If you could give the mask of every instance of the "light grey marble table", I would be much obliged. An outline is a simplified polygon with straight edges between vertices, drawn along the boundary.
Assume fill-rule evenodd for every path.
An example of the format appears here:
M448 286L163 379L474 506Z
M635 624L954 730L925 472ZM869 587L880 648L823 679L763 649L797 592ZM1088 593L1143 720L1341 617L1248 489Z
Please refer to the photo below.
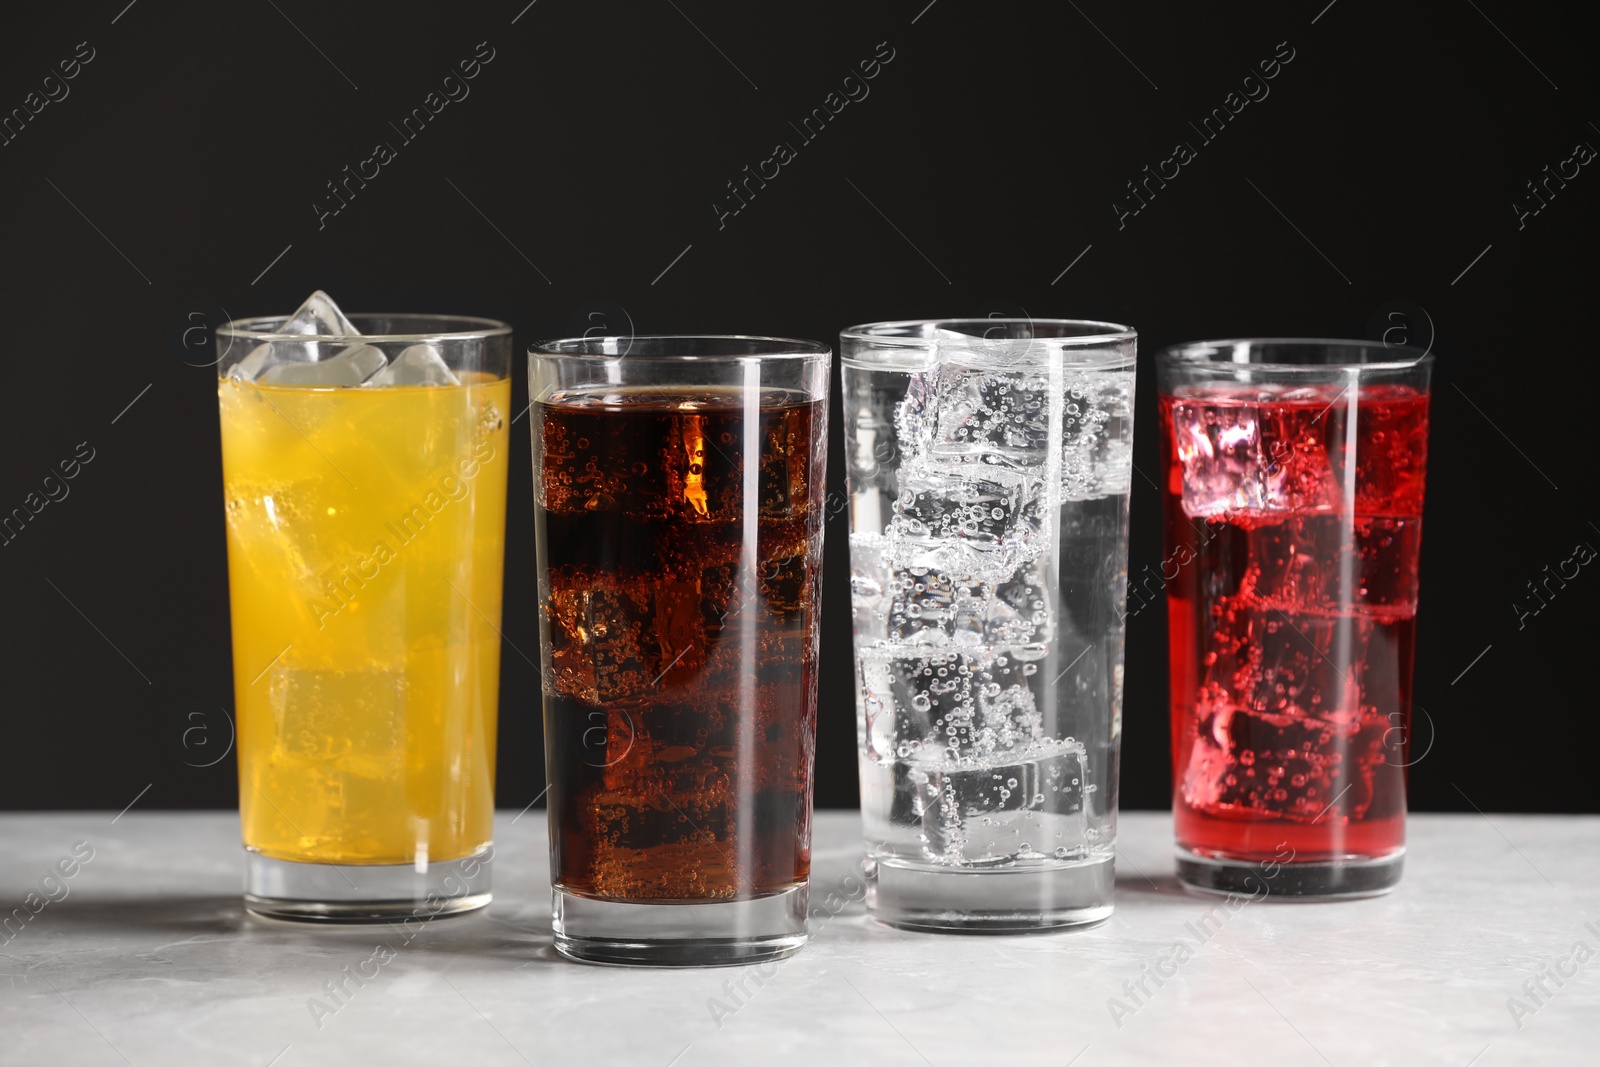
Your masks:
M1335 904L1249 903L1232 909L1179 890L1172 879L1169 817L1151 812L1123 815L1116 915L1094 929L1030 936L942 936L895 931L870 922L847 889L858 852L855 813L818 813L811 944L762 983L741 969L661 972L565 963L550 949L545 828L540 812L499 817L495 904L475 917L426 924L407 941L395 928L298 929L247 919L239 903L241 859L234 815L136 812L0 815L0 913L56 897L0 936L0 1065L101 1065L524 1064L564 1063L691 1067L702 1064L1041 1065L1169 1064L1406 1065L1600 1064L1600 934L1600 817L1414 816L1404 885L1386 898ZM394 955L340 1004L323 990L385 946ZM43 883L47 871L64 858L73 876ZM1172 974L1137 991L1147 967Z

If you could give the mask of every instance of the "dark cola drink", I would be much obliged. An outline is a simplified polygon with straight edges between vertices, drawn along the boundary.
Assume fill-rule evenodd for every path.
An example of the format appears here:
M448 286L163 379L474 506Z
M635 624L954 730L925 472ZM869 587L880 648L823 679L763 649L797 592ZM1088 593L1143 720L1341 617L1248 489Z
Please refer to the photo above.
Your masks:
M553 880L559 891L601 900L668 903L748 900L803 885L809 874L826 404L789 390L601 388L555 394L535 405L536 508Z

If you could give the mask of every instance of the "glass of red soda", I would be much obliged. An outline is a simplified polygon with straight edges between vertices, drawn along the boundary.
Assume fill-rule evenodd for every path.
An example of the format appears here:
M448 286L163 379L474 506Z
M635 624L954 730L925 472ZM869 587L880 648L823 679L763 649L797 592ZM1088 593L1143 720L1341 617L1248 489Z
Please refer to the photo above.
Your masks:
M1174 807L1179 879L1189 887L1213 892L1310 897L1361 896L1392 890L1402 872L1431 355L1421 350L1361 341L1250 339L1186 344L1158 356L1168 612Z

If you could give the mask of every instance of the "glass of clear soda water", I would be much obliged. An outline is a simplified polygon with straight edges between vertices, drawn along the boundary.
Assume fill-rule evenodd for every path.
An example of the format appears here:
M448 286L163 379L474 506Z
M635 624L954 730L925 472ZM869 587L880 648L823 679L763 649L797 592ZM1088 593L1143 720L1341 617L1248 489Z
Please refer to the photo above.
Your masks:
M921 929L1015 931L1092 923L1112 913L1136 339L1130 328L1106 322L993 318L967 321L898 321L852 327L841 334L860 775L871 915L891 925Z

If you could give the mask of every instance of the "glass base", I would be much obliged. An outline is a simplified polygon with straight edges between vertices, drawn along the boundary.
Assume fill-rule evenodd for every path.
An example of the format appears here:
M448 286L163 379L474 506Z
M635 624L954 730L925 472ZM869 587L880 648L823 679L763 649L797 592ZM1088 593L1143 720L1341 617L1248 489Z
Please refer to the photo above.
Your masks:
M1394 889L1402 877L1404 849L1389 856L1374 859L1354 858L1328 862L1295 862L1278 864L1270 874L1272 864L1198 855L1180 847L1177 851L1177 877L1182 886L1208 894L1296 899L1345 899L1381 895Z
M1114 857L1108 857L1074 865L1043 868L1013 868L981 871L896 865L885 860L868 861L866 898L869 915L880 922L908 929L934 931L1013 933L1084 925L1104 921L1113 911Z
M492 898L490 890L493 847L489 846L469 857L428 865L360 865L283 861L246 849L245 905L248 912L269 919L311 923L356 924L391 922L416 918L430 919L470 912L486 906Z
M553 891L552 920L555 948L566 957L585 962L634 966L697 967L743 965L787 957L800 949L806 940L807 885L800 885L771 896L741 901L697 903L633 903L582 897L558 888Z

